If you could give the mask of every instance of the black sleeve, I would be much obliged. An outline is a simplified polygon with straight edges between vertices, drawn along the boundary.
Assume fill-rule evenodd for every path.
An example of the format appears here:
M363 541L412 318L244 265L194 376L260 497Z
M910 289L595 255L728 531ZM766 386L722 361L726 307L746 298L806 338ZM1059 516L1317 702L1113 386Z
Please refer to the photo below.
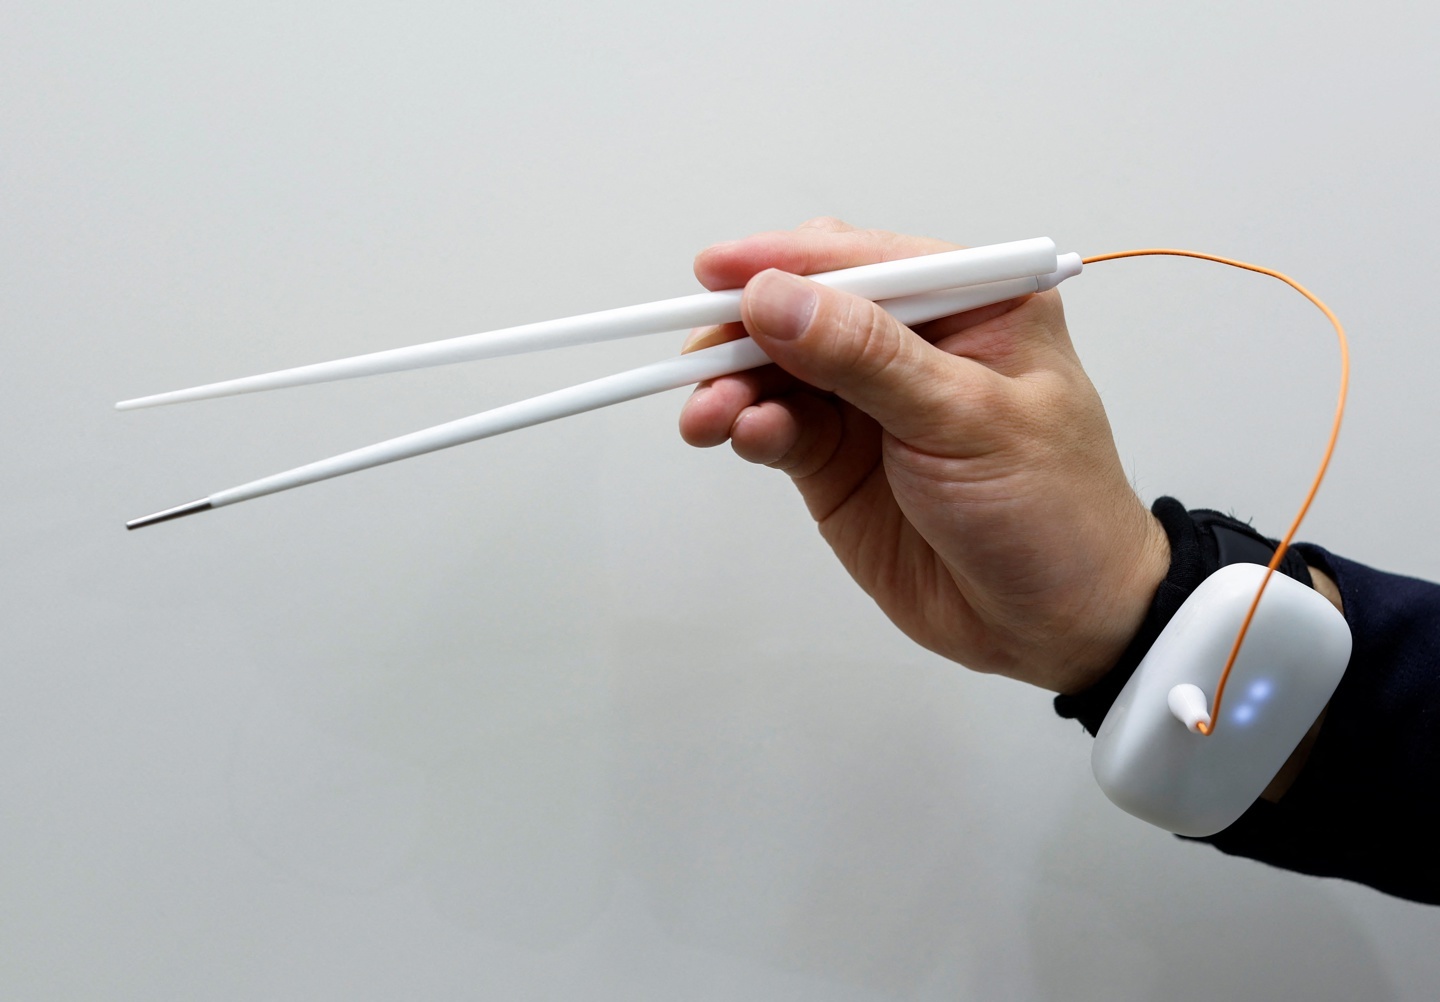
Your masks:
M1336 580L1354 643L1351 660L1327 710L1319 737L1301 774L1278 804L1258 801L1229 828L1203 840L1226 852L1303 873L1351 879L1400 897L1440 905L1440 643L1440 585L1373 570L1302 543L1290 552ZM1116 669L1084 694L1056 697L1057 713L1080 719L1093 734L1117 694L1157 635L1192 589L1219 565L1215 545L1207 538L1218 524L1224 534L1238 524L1213 511L1186 513L1179 503L1165 497L1153 508L1172 540L1172 567L1139 634ZM1299 577L1293 564L1285 572Z
M1440 905L1440 663L1440 585L1375 570L1328 554L1317 547L1301 546L1304 559L1336 580L1354 640L1352 658L1328 709L1318 739L1301 774L1279 803L1256 802L1234 825L1205 840L1223 851L1305 873L1355 880L1394 895Z

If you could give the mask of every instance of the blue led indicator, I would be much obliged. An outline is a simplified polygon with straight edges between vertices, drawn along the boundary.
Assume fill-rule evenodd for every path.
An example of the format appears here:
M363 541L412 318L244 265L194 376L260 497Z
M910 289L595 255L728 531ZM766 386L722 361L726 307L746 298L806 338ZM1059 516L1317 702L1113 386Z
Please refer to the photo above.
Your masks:
M1267 679L1260 679L1251 683L1247 691L1247 695L1252 701L1261 702L1267 699L1273 693L1273 683Z
M1248 724L1255 717L1255 708L1252 704L1246 703L1235 708L1232 715L1234 722L1238 724Z

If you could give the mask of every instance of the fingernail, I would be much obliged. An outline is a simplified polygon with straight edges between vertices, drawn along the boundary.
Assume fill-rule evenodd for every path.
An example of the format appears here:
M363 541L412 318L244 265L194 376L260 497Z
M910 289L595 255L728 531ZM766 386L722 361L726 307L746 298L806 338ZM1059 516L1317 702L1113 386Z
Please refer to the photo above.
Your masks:
M818 297L812 284L794 275L770 269L753 278L747 290L751 317L769 337L779 340L790 340L800 337L809 327L817 307Z
M681 354L687 353L696 349L708 337L714 334L719 329L714 326L693 328L681 348Z

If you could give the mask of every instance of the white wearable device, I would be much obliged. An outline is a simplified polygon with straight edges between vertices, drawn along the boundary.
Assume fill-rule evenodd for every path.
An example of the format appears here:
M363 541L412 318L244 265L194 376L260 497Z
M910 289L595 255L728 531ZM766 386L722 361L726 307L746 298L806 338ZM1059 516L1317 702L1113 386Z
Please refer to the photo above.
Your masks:
M1315 590L1277 572L1271 577L1234 666L1213 732L1205 736L1196 729L1199 722L1211 723L1208 709L1234 640L1267 568L1255 563L1231 563L1208 577L1187 599L1147 653L1105 717L1093 747L1092 768L1102 790L1119 808L1178 835L1209 836L1231 825L1250 807L1273 779L1326 706L1348 664L1353 641L1343 615Z

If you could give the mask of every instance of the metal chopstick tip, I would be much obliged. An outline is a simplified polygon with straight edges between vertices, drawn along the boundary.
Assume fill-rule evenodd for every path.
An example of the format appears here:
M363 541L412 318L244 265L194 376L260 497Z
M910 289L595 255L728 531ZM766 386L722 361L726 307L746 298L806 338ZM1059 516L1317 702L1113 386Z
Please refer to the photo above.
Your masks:
M209 499L205 498L194 501L131 520L126 523L127 531L209 510L213 507Z

